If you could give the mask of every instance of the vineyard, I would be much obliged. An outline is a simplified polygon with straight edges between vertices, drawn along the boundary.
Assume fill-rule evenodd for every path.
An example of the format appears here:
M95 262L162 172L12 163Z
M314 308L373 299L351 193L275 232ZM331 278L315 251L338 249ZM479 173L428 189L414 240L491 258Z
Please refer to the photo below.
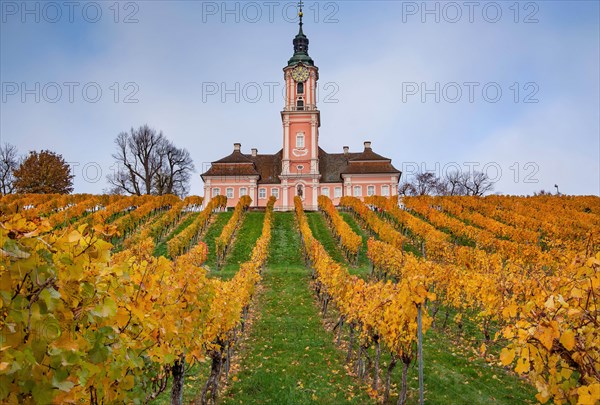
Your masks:
M0 345L0 400L4 403L249 403L411 403L428 402L597 404L600 399L600 197L412 197L399 200L382 197L343 198L338 208L325 196L318 197L319 212L304 212L302 201L296 197L294 213L275 213L273 196L264 212L249 212L251 198L241 198L233 212L225 213L226 198L220 195L206 203L199 197L152 196L14 195L0 198ZM456 371L459 382L446 383L435 367Z

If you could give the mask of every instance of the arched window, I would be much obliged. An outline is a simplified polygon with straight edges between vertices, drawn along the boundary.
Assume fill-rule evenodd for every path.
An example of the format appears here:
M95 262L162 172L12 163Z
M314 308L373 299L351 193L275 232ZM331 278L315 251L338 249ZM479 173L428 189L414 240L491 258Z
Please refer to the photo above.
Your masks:
M303 185L299 184L297 187L297 196L300 196L298 197L303 198Z
M297 85L297 94L304 94L304 83L302 82L298 82Z

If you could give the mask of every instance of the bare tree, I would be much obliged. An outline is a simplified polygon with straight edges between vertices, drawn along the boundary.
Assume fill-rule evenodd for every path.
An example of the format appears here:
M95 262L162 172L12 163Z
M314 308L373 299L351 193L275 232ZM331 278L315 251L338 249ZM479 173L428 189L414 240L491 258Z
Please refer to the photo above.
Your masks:
M468 176L468 180L464 184L464 186L467 190L467 195L480 196L484 195L488 192L493 190L494 184L485 173L481 172L473 172L472 175Z
M464 184L468 183L468 173L463 173L457 170L457 171L450 172L445 174L444 179L439 180L440 186L441 184L440 191L444 191L440 193L440 195L447 195L451 196L458 195L467 195L467 190Z
M493 189L494 184L485 173L477 172L469 173L467 172L454 171L448 173L442 178L437 177L433 172L421 172L416 174L412 181L406 181L399 186L399 195L409 196L432 195L450 196L457 195L469 195L482 196Z
M162 165L155 178L154 187L158 195L168 194L185 195L189 192L188 187L191 174L194 170L193 162L187 150L176 148L171 142L167 141L163 153Z
M404 182L400 184L398 191L399 195L404 196L408 196L415 195L415 190L413 184L410 182L404 181Z
M0 194L4 195L12 193L15 191L15 183L14 170L18 169L19 163L18 152L16 146L6 143L0 147Z
M189 182L194 166L187 150L175 147L169 140L165 138L162 132L158 132L147 125L143 125L137 129L132 128L129 133L123 132L118 135L115 141L117 152L112 155L117 164L117 170L106 178L113 187L111 191L115 193L128 193L133 195L152 194L160 195L172 193L183 195L187 192Z
M440 189L440 182L433 172L419 172L414 177L412 181L406 181L399 186L399 194L407 196L412 196L431 195L438 194L438 190Z

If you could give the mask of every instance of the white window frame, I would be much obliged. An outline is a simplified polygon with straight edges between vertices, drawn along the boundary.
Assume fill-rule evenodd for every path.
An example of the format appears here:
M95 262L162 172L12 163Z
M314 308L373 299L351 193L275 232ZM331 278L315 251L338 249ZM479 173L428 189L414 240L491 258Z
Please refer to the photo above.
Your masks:
M304 133L302 132L298 132L296 135L296 148L304 148L305 146L305 142Z
M267 193L266 188L259 188L258 197L260 199L266 199L266 195Z
M367 188L367 196L374 196L376 193L376 187L373 185L368 185Z
M390 195L389 192L390 194L389 190L390 190L388 185L382 185L381 188L381 195L386 197Z
M229 200L230 199L234 198L234 188L232 187L228 187L226 190L226 196Z
M240 197L248 195L248 189L245 187L241 187L239 190L239 195Z
M271 196L273 196L277 198L278 200L279 198L279 188L271 188Z
M334 198L341 198L342 196L342 187L335 187L334 190Z
M216 187L212 188L212 196L213 198L219 196L220 194L220 189L219 187Z
M329 187L323 187L321 190L321 194L327 197L330 197L330 192Z
M358 185L354 185L356 186L353 186L353 196L356 197L361 197L362 195L362 186Z

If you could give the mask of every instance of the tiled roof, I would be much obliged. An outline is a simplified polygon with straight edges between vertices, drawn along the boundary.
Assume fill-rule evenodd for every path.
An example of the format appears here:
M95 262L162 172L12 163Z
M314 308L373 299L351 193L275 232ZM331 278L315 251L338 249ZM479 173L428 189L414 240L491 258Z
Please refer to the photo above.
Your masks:
M248 156L253 162L260 175L259 184L279 184L280 182L279 174L281 173L282 169L281 158L282 160L282 150L273 155L267 154L259 154L256 156Z
M355 161L386 161L391 162L391 160L376 153L369 147L364 149L363 153L358 153L352 154L355 155L348 160Z
M217 161L213 162L214 163L252 163L252 162L248 157L248 156L243 154L238 150L234 150L233 153Z
M385 161L351 161L347 168L341 174L399 174L400 172L391 164L389 160Z
M342 153L330 154L319 148L319 170L321 174L321 183L335 183L342 182L341 174L348 165L348 159L359 154L355 153L348 153L347 155Z
M254 166L251 162L246 164L234 163L213 163L208 171L207 171L201 175L202 179L205 176L254 176L259 175L258 171L257 171Z
M375 153L368 147L363 152L355 153L339 153L329 154L319 147L319 168L322 183L339 183L343 181L342 174L399 174L400 172L391 164L391 160ZM274 154L259 154L255 156L244 154L236 149L231 155L214 162L209 170L201 176L236 176L259 175L259 184L277 184L281 182L279 176L282 170L282 150Z

